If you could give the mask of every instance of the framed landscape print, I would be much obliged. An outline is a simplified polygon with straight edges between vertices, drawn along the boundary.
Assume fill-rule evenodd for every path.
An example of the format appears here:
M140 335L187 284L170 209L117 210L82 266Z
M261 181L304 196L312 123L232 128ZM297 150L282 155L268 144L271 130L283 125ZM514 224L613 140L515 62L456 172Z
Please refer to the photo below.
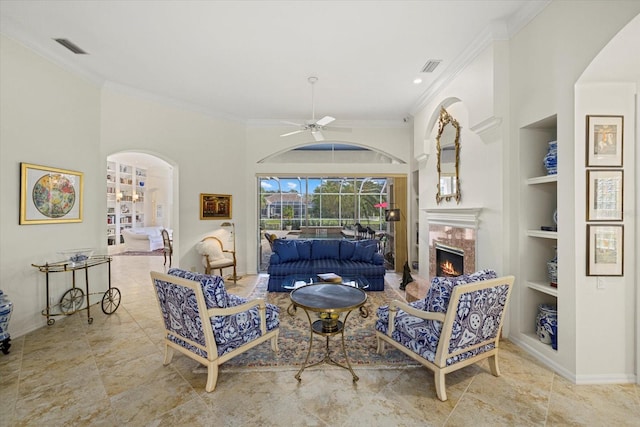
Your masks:
M622 221L623 217L623 170L587 170L587 221Z
M622 167L623 163L623 116L600 116L588 115L586 132L587 136L587 151L586 166L591 167L596 167L600 166L609 167Z
M587 276L623 276L623 225L587 225Z
M232 199L232 195L210 194L200 193L200 220L231 219Z
M61 223L70 222L81 222L83 211L83 173L74 171L25 163L21 163L20 210L19 225L30 224Z

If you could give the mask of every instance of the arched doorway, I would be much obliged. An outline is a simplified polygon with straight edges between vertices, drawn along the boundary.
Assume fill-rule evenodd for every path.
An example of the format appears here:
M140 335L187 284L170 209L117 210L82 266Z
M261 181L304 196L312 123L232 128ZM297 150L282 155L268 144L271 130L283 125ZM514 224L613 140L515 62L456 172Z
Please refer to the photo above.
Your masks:
M174 217L174 205L175 169L173 165L154 155L142 152L128 151L111 154L106 159L107 171L106 197L107 201L107 247L110 254L126 251L125 238L126 233L134 229L163 228L174 231L178 221Z

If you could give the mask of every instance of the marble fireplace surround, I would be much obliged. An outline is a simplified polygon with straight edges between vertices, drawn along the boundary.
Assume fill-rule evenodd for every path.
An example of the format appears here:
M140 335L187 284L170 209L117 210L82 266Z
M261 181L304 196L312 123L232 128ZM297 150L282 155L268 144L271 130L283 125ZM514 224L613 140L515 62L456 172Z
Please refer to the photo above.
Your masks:
M435 277L436 273L436 253L435 242L464 251L464 274L472 273L476 271L476 256L478 244L477 240L479 225L479 217L481 212L481 208L469 208L465 209L426 209L428 224L429 262L429 278Z

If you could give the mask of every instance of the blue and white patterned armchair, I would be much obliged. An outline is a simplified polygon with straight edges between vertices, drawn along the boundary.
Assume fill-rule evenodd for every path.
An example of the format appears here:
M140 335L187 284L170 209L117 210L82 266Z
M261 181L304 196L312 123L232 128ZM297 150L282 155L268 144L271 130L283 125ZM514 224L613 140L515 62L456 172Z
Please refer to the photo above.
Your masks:
M278 351L277 342L279 331L279 308L260 299L250 300L226 293L224 281L220 276L201 274L173 268L166 274L151 271L152 281L156 294L165 328L164 340L165 347L164 365L170 364L175 349L206 366L208 374L205 390L210 393L216 386L219 365L267 340L271 340L271 347L274 352Z
M444 375L488 357L491 372L495 377L500 375L498 364L498 345L504 316L514 280L514 276L509 276L497 278L494 270L482 270L475 273L451 278L435 277L425 298L408 304L397 300L392 301L388 306L382 306L377 310L376 333L379 353L383 353L385 342L400 350L433 371L437 397L443 401L447 400Z

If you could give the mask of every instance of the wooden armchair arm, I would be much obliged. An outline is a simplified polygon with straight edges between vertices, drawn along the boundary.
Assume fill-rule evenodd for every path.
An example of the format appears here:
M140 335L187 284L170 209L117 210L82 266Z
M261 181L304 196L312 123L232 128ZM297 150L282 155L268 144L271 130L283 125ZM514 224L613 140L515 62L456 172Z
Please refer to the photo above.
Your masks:
M391 336L395 327L395 317L399 308L410 315L426 320L434 320L444 322L446 314L437 312L431 312L418 309L398 300L394 300L389 303L389 319L387 335Z

